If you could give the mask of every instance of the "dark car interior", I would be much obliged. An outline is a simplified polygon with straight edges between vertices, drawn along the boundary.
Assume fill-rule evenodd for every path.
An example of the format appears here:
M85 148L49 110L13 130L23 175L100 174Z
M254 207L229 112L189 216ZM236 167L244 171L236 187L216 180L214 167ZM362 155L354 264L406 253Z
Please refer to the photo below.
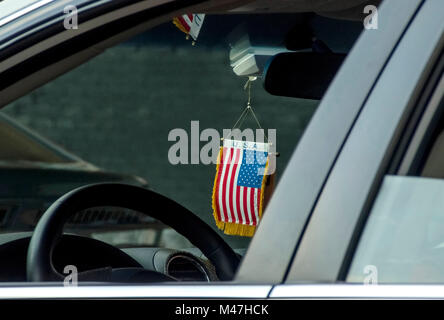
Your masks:
M247 246L233 246L209 224L207 219L175 201L172 197L164 196L150 188L150 178L146 187L140 179L110 175L90 179L92 184L75 189L71 183L59 188L36 207L27 210L27 227L7 229L13 223L5 218L0 239L0 282L47 281L63 282L66 266L74 265L78 268L78 281L91 282L139 283L170 281L228 281L233 279ZM210 51L221 47L227 57L232 44L247 36L252 52L260 46L275 50L271 56L255 55L258 70L251 74L236 75L227 67L232 78L239 83L244 81L246 76L260 76L263 88L260 94L285 98L287 104L296 99L317 101L321 99L352 46L362 30L362 24L358 22L330 19L311 13L296 14L246 15L216 15L208 17L197 46ZM88 232L70 232L69 226L78 225L85 230L103 221L113 221L116 230L131 229L137 224L151 228L172 228L188 240L192 246L185 249L164 248L157 246L114 246L106 242L91 238ZM283 168L290 157L295 141L282 142L283 157L281 163ZM162 32L152 35L142 35L132 43L153 39L159 43L165 43ZM99 212L93 213L91 208L99 208ZM182 47L178 46L173 49L180 52ZM175 36L176 41L187 41ZM241 65L236 64L237 70L243 69ZM60 197L56 202L55 193ZM233 69L236 61L231 61ZM76 184L82 180L81 174ZM49 177L50 173L43 175ZM41 191L37 185L36 190Z

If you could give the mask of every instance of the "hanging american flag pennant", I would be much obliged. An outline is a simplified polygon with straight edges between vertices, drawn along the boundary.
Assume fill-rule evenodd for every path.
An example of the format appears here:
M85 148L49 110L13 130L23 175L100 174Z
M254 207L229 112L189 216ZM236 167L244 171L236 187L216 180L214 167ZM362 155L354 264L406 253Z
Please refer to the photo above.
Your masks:
M204 20L205 16L205 14L187 14L180 16L176 17L173 19L173 23L183 32L189 36L195 41L197 40L198 36Z
M269 158L269 144L225 139L223 145L220 150L214 184L212 199L213 213L217 226L227 234L245 236L253 236L256 228L261 218L264 204L265 185Z

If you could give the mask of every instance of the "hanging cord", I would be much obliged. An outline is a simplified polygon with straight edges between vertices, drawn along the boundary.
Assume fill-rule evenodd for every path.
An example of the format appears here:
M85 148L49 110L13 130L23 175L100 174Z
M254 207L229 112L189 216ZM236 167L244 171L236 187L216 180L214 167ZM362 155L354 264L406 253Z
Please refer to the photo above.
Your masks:
M241 127L245 120L249 112L250 113L251 113L258 126L262 131L263 129L265 139L268 141L268 138L259 121L251 105L251 96L252 98L251 90L252 82L256 80L258 78L256 77L250 76L244 86L244 90L248 90L248 96L247 105L245 109L243 111L240 116L231 129L231 131L236 128L241 128Z
M245 87L248 87L248 98L247 107L246 109L250 111L254 118L258 126L262 131L263 129L256 115L252 106L251 105L251 90L252 82L256 80L258 78L256 77L249 77L245 85ZM268 139L265 134L265 130L264 133L264 134L268 142Z

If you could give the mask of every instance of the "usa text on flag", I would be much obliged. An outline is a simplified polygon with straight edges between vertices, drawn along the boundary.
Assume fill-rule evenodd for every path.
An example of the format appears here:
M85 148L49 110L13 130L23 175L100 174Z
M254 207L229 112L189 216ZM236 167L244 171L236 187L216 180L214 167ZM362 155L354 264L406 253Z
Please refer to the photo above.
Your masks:
M268 143L260 143L225 139L223 146L220 150L214 184L212 199L213 213L217 226L227 234L246 236L253 236L253 235L262 215L265 183L268 165L269 147Z

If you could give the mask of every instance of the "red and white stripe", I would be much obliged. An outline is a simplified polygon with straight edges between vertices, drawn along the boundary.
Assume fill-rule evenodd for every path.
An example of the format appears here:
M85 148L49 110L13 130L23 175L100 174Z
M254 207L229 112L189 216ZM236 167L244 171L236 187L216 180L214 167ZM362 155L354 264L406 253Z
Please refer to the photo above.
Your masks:
M241 186L237 186L237 182L242 161L243 153L243 149L239 148L224 148L221 156L216 184L215 197L215 203L216 211L219 221L253 226L257 226L259 219L259 212L261 193L261 189Z
M187 32L190 32L192 24L193 24L193 15L191 14L187 14L180 16L176 17L180 22L182 26L186 29Z

